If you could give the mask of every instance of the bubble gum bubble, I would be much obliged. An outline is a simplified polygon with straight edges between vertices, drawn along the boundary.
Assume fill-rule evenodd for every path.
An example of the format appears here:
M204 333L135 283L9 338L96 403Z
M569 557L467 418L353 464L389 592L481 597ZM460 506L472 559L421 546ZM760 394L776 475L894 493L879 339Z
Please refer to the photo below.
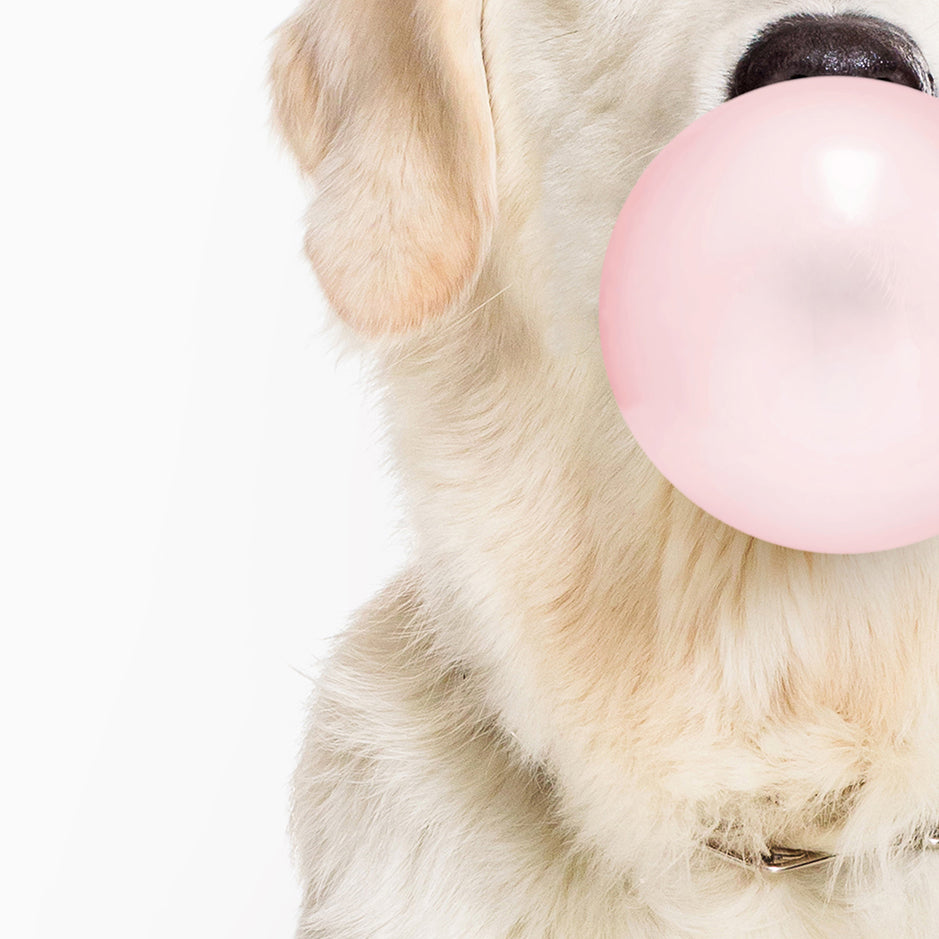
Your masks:
M939 100L905 86L854 77L820 77L777 83L730 100L692 123L658 154L634 186L616 222L603 265L599 306L601 347L613 394L635 439L662 474L689 499L726 524L771 543L814 552L860 553L894 548L939 535Z

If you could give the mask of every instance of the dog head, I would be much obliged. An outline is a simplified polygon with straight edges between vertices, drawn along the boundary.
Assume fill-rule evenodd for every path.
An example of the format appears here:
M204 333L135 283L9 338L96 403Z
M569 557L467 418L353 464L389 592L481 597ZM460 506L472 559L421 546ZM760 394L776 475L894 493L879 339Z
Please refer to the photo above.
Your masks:
M514 174L542 183L541 208L575 219L590 218L592 268L576 278L594 297L597 285L596 237L604 238L632 183L657 150L686 124L727 97L770 82L812 74L865 75L933 89L924 49L934 42L925 4L908 1L855 6L827 3L650 2L554 3L543 0L489 0L466 4L448 0L414 0L394 5L336 0L309 4L281 29L273 63L274 114L303 171L314 179L320 191L310 216L307 249L330 303L341 316L367 334L410 329L466 303L489 250L495 220ZM551 279L571 282L566 261L585 252L569 231ZM523 152L525 166L506 165ZM562 205L576 194L578 205Z
M939 814L939 783L924 783L911 803L902 779L939 780L939 754L910 742L931 739L939 646L921 627L939 615L939 554L933 541L878 555L813 555L760 542L717 521L674 491L635 445L611 396L598 344L597 301L604 252L618 212L646 164L687 124L728 97L771 82L825 72L868 76L933 89L929 63L939 61L939 24L925 0L842 3L717 0L315 0L281 28L273 59L274 109L279 128L314 187L306 246L328 300L355 336L367 338L386 389L389 432L414 528L427 603L441 650L484 675L485 696L527 759L544 761L556 774L566 812L585 836L619 857L662 857L661 843L680 845L682 834L730 817L759 838L789 833L864 781L872 810L855 807L857 835L886 845L912 818ZM665 803L673 807L671 835L657 830ZM876 776L877 749L890 752L890 773ZM887 799L896 807L887 819L877 813ZM792 839L812 846L803 830Z

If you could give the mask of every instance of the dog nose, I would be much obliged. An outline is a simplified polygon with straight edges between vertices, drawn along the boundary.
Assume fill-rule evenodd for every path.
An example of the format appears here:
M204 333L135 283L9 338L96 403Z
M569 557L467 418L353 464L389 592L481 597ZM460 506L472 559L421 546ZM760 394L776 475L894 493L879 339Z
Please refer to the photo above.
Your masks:
M916 43L903 29L881 19L860 14L827 15L795 14L774 22L755 37L737 64L726 91L728 99L763 86L791 79L828 75L864 77L903 84L934 95L935 85L926 60Z

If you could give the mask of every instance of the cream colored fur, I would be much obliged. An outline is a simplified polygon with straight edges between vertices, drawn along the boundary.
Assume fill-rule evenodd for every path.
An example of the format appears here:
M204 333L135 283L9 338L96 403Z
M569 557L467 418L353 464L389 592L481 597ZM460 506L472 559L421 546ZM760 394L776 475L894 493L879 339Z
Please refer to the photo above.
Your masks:
M720 101L723 78L759 27L791 11L857 9L906 27L933 63L939 61L939 15L927 0L848 4L747 0L315 0L282 28L273 58L274 114L314 189L307 251L350 340L368 348L417 547L410 568L358 614L318 678L295 789L292 827L304 898L298 937L338 939L442 937L589 939L668 936L867 937L939 935L939 854L918 849L913 839L939 821L939 543L861 556L817 555L776 547L727 528L675 492L636 447L611 396L597 342L596 301L603 254L617 213L645 164L680 128ZM749 851L779 843L838 852L839 863L775 877L739 868L702 847L715 833Z

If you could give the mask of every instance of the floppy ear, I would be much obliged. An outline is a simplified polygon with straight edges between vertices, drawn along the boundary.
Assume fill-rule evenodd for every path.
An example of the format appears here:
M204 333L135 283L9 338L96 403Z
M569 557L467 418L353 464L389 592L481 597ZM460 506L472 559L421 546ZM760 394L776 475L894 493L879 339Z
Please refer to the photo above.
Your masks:
M481 46L481 0L314 0L281 27L273 54L271 76L275 120L305 174L313 179L315 191L305 245L325 294L334 309L354 327L369 335L403 331L440 315L465 297L477 278L490 242L496 207L494 134Z

